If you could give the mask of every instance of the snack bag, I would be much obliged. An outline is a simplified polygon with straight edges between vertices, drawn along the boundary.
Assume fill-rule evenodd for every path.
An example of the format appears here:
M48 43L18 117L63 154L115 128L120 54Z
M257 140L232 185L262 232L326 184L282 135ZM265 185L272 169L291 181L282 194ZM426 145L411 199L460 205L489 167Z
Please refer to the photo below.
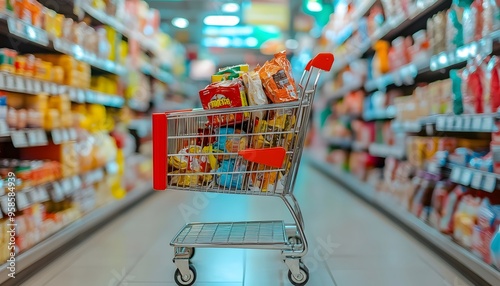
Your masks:
M262 82L259 76L259 72L251 71L253 72L244 73L242 77L245 85L247 89L248 102L250 106L263 105L269 104L269 102L265 92L262 86ZM264 119L266 115L266 111L260 111L258 112L253 112L251 117L255 120Z
M219 169L217 169L216 173L223 173L218 175L217 176L217 184L222 187L227 188L232 188L241 189L243 185L245 166L241 160L230 159L222 161Z
M278 53L272 60L265 63L259 71L260 77L267 96L274 103L280 103L298 100L297 89L296 91L295 83L291 75L291 70L290 65L284 53Z
M199 180L199 176L191 173L192 172L181 171L183 170L177 170L172 173L172 174L176 174L175 175L171 177L170 185L178 187L193 187L198 186Z
M214 148L223 152L236 153L241 150L245 150L248 145L248 141L247 137L244 132L238 129L230 128L220 128L218 134L220 135L217 140L214 144Z
M254 191L259 191L266 192L274 189L275 185L278 181L278 175L279 175L277 171L270 171L272 170L264 165L260 164L254 167L254 171L257 171L251 174L250 179L251 189Z
M235 79L233 80L220 82L211 84L199 92L200 99L203 107L205 110L248 106L247 100L243 85L239 79ZM213 116L208 116L209 124L215 125L217 126L232 123L239 123L249 118L249 112L242 112L240 113L235 113Z

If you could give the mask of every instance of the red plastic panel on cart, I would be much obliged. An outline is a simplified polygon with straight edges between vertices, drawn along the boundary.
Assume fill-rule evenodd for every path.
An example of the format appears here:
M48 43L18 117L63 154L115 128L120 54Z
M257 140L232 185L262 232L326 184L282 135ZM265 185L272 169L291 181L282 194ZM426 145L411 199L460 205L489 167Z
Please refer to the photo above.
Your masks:
M165 113L155 113L152 117L153 156L153 189L159 191L166 190L167 186L167 118Z

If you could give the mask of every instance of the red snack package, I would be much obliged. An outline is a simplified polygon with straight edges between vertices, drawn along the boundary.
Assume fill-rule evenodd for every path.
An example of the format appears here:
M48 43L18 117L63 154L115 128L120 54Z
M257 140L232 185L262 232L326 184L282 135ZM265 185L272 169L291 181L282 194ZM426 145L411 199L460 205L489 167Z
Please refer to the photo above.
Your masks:
M492 112L496 112L500 106L500 58L494 55L489 62L488 66L489 80L489 96L490 96Z
M225 81L211 84L199 92L200 99L203 107L205 110L237 107L248 106L245 92L240 80ZM242 112L240 113L232 113L214 116L208 116L209 124L218 126L224 124L235 123L240 123L249 118L249 112Z
M267 96L274 103L278 103L294 101L298 99L297 91L295 85L295 83L291 75L291 69L290 64L284 53L278 53L272 60L265 63L259 71L260 77Z

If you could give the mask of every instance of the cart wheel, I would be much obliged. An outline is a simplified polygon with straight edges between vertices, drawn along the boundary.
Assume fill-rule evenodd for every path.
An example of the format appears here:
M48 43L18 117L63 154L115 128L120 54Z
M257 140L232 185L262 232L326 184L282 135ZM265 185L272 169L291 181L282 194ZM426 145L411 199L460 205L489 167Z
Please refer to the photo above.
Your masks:
M292 236L288 238L288 240L289 244L294 245L301 244L302 242L300 237L298 236Z
M176 270L174 275L174 279L178 286L189 286L193 285L196 279L196 271L194 267L195 266L189 265L189 268L190 272L188 275L184 276L181 274L179 269Z
M307 267L302 263L299 265L300 272L298 276L293 276L292 272L289 269L288 276L289 280L293 285L297 286L301 286L306 285L309 279L309 271Z
M186 248L186 250L189 255L189 259L193 258L193 257L195 254L195 248Z

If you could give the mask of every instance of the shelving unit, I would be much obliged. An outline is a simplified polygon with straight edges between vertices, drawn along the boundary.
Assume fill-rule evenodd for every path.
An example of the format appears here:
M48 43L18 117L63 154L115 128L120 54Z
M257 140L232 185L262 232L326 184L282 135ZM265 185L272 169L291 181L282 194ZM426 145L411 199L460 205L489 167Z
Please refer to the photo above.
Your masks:
M393 157L397 159L404 159L406 156L406 151L404 147L400 146L394 146L382 144L374 143L372 143L369 147L369 153L372 155L376 157L380 157L384 158L389 157Z
M457 99L452 94L452 84L449 80L451 70L471 66L474 59L500 54L500 30L494 31L482 39L462 46L453 51L435 52L443 49L443 43L436 44L426 31L430 46L427 51L413 45L411 53L413 61L396 69L390 62L391 71L377 77L371 75L381 73L375 64L370 65L370 59L375 56L374 44L380 40L391 42L399 37L409 37L418 31L433 27L427 21L436 14L449 8L453 1L447 0L429 2L425 8L412 11L411 17L405 17L400 6L392 10L402 12L389 17L370 37L346 39L343 47L339 47L334 70L334 82L349 77L364 79L362 84L346 82L335 90L324 90L323 97L329 106L318 106L317 114L332 114L327 119L318 117L318 122L328 130L342 130L342 134L354 127L337 118L344 109L352 110L364 106L363 120L353 132L353 138L359 137L361 132L375 132L374 141L386 144L371 143L366 153L356 154L355 142L343 150L327 148L327 160L336 162L342 169L326 163L326 158L315 158L311 153L307 161L332 176L334 180L343 184L420 236L434 248L460 263L476 285L500 285L500 271L473 254L472 250L464 248L455 242L451 236L444 235L405 209L393 194L376 191L373 187L344 170L353 169L354 173L364 166L348 166L359 158L368 158L365 169L373 183L394 180L409 184L415 184L410 178L394 179L387 175L394 168L414 168L413 177L421 173L438 175L435 180L448 180L481 193L496 202L500 176L493 172L494 167L490 165L491 153L485 156L475 155L477 161L466 162L468 167L449 164L455 157L431 159L427 152L432 144L442 146L450 143L449 149L465 147L479 151L479 145L486 149L490 136L499 131L499 112L495 111L483 114L452 114L451 110ZM366 94L363 103L359 97L346 96L355 91ZM485 101L487 97L476 99L469 95L466 100ZM390 142L404 142L398 139L405 139L405 144L385 145ZM335 129L327 127L328 121L335 125ZM498 152L491 148L494 158ZM356 27L357 23L352 23L348 28ZM346 69L351 62L355 62L350 69ZM484 110L488 110L488 103L484 103ZM473 108L463 109L470 113ZM325 142L331 147L331 140ZM347 20L356 18L352 15ZM444 38L437 37L437 42ZM485 170L478 170L480 165ZM401 101L393 100L395 96ZM467 102L469 108L473 103Z
M452 241L449 237L441 233L417 218L395 203L390 201L387 197L382 196L375 191L371 185L362 182L353 175L327 163L318 158L314 158L312 154L308 154L306 160L313 166L320 170L375 207L387 214L392 218L405 226L422 238L425 244L430 245L438 249L459 263L465 269L475 275L477 285L482 285L486 283L490 285L500 285L500 273L491 266L485 263L473 254Z
M91 103L100 104L105 106L119 108L123 107L125 100L124 98L118 95L111 95L102 93L88 89L83 89L54 83L12 74L0 72L0 90L36 95L42 92L46 93L50 95L68 94L71 100L76 103Z
M97 227L113 219L120 213L132 207L149 195L153 193L152 187L150 183L142 183L129 193L124 199L115 201L107 205L93 211L89 213L80 219L70 224L28 250L16 256L16 268L17 276L22 276L22 272L32 267L36 268L38 263L45 263L41 260L51 255L56 254L61 247L69 243L76 238L83 235L89 235L89 231L91 231ZM0 282L4 285L15 285L16 281L6 276L9 272L5 263L0 269ZM43 192L40 191L41 199L43 199Z
M407 28L413 25L418 21L423 18L429 17L429 15L435 13L441 6L446 4L446 0L436 0L434 3L425 9L420 11L415 11L412 17L407 18L403 15L400 15L394 18L390 18L370 37L369 41L360 44L358 50L354 50L352 53L344 55L337 61L332 69L333 73L336 73L342 70L354 60L360 58L365 54L370 51L375 42L382 39L392 39L394 38Z

